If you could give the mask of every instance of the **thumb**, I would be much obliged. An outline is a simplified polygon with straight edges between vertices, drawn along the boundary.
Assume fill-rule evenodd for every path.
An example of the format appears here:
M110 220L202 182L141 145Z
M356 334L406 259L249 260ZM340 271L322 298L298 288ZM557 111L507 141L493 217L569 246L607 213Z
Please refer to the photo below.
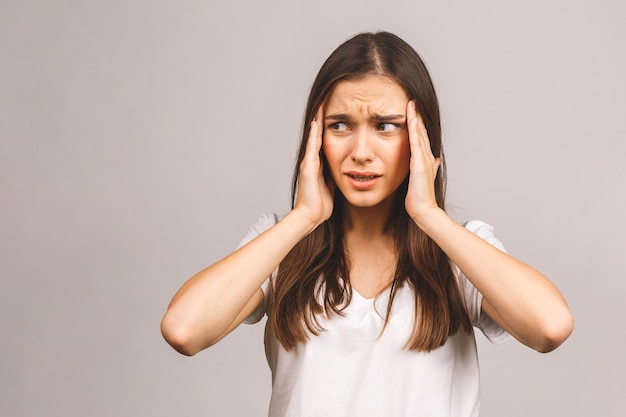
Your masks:
M442 162L442 158L440 157L436 157L438 158L435 158L433 166L433 175L436 179L437 174Z

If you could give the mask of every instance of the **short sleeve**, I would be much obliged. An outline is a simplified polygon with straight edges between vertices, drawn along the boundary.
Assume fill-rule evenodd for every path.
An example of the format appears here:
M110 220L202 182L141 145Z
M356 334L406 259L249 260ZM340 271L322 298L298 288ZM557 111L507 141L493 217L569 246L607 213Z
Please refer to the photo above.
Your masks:
M276 224L282 218L275 214L264 214L259 217L256 223L252 226L237 247L239 249ZM268 288L270 280L268 276L261 286L264 296L264 300L243 322L247 324L254 324L261 320L266 313L267 308ZM277 268L272 273L272 277L277 273Z
M510 335L486 314L482 309L482 302L483 296L466 277L459 268L454 266L459 280L459 284L464 296L467 309L472 325L480 329L490 342L497 344L502 343L509 339ZM474 220L468 222L464 225L466 229L472 232L500 250L507 252L500 241L494 236L494 227L482 221Z

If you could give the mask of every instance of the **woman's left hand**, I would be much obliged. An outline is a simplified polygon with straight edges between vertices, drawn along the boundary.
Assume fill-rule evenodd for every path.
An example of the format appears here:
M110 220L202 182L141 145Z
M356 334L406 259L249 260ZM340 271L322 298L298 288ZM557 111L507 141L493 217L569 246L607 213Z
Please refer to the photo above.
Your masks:
M435 195L434 183L441 161L440 157L435 158L431 150L427 131L422 118L416 111L415 103L412 99L407 105L407 123L411 157L410 158L410 171L408 187L405 203L406 210L410 217L419 225L418 219L431 210L438 208Z

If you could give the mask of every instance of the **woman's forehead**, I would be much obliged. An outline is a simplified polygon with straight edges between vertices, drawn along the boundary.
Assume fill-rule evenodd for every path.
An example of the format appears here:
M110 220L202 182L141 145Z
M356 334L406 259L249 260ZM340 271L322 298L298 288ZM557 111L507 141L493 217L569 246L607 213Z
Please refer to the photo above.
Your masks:
M331 92L325 103L325 113L329 114L337 112L346 113L359 112L383 114L386 110L396 112L404 110L409 99L405 91L399 84L387 77L375 75L371 75L366 77L353 80L343 80L337 83Z

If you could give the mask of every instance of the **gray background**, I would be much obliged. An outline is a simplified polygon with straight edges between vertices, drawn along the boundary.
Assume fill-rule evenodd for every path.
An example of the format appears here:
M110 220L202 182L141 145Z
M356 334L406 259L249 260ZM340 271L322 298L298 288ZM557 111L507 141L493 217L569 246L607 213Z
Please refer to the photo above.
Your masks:
M176 354L161 338L158 324L172 294L189 276L228 253L262 212L284 212L288 207L290 176L308 89L323 60L339 43L362 30L390 29L411 43L425 59L440 95L449 168L450 213L459 220L478 218L491 222L510 252L548 274L565 294L577 321L572 337L555 353L540 355L514 342L493 347L478 335L483 381L483 416L621 416L624 408L625 283L625 181L626 7L623 1L318 1L314 2L108 1L1 1L0 6L0 344L0 415L5 416L264 416L271 386L262 348L263 325L241 327L216 346L190 359Z

